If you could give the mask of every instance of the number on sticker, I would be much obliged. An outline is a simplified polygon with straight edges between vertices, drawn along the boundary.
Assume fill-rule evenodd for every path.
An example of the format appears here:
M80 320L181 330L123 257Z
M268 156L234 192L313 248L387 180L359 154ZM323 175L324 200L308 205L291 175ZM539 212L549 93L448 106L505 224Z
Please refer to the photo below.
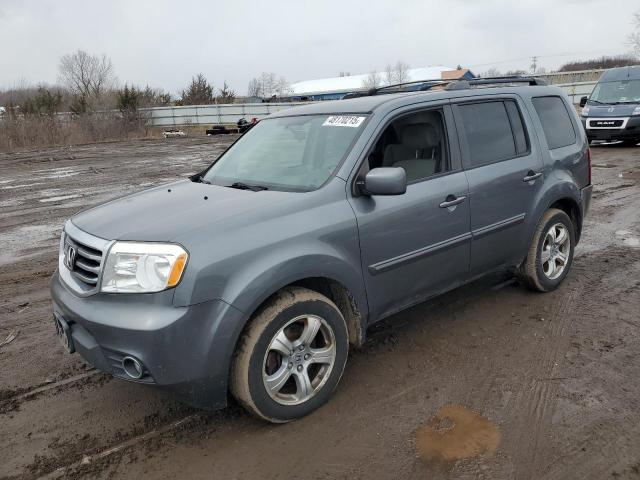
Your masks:
M325 121L322 126L330 126L351 127L356 128L361 125L365 118L361 116L329 116Z

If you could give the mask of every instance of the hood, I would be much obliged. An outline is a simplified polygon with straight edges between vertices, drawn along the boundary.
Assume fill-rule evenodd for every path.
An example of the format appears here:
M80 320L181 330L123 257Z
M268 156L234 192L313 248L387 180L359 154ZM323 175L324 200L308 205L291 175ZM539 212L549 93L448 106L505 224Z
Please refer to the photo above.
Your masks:
M215 225L219 228L225 228L225 224L233 218L235 224L241 217L243 222L250 223L263 219L267 216L270 209L274 212L279 209L274 207L282 204L293 195L301 195L297 193L272 191L262 191L256 192L193 182L185 180L147 190L108 202L77 214L71 220L79 228L93 235L109 240L164 241L177 241L190 231Z
M631 104L609 105L597 105L589 104L589 108L588 117L626 117L631 116L634 110L639 104Z

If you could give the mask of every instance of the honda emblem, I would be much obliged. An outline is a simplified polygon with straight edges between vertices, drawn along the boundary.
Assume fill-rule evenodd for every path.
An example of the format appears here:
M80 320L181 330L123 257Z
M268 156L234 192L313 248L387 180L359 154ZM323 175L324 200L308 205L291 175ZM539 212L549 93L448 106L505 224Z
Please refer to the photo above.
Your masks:
M75 265L77 252L74 246L67 244L65 250L64 264L69 270L73 270L73 269Z

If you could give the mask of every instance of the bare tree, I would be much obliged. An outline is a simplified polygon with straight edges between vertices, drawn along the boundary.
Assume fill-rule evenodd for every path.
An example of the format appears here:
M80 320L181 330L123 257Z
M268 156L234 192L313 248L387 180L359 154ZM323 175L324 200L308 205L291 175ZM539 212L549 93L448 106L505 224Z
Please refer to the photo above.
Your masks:
M247 94L249 97L259 97L261 93L260 84L257 78L253 78L249 83L248 85Z
M491 68L481 74L481 77L489 78L494 77L498 77L502 75L500 71L496 68Z
M403 83L409 81L409 65L402 61L398 61L395 65L394 70L395 68L395 81L398 83Z
M366 89L372 89L377 88L381 85L382 81L380 74L376 71L372 71L362 82L362 87Z
M640 11L635 13L633 19L634 31L628 35L628 39L627 41L632 50L634 56L640 56Z
M394 70L391 64L387 64L384 75L384 80L387 85L390 85L394 83Z
M292 91L289 83L285 78L281 76L276 83L275 88L275 94L279 97L281 97L289 95Z
M283 77L278 77L275 73L269 72L264 72L259 76L254 78L249 82L248 91L248 96L256 96L264 98L270 98L274 96L285 96L291 92L291 89L288 81Z
M632 55L618 55L616 56L603 56L599 58L581 61L574 61L564 64L557 70L560 72L587 70L596 69L605 69L635 65L638 63L638 59Z
M397 61L395 65L388 64L385 69L384 78L386 84L388 85L404 83L409 80L409 65L401 61Z
M111 60L105 55L92 55L82 50L79 50L74 53L65 55L60 59L59 72L61 82L71 90L76 95L85 99L98 98L108 89L112 86L115 80L113 66Z

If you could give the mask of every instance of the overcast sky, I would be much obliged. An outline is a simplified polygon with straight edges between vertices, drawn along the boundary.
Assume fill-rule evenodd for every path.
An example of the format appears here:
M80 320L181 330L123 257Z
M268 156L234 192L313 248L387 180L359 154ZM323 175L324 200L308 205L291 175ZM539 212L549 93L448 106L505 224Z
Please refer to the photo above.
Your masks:
M364 73L401 59L413 67L434 65L467 66L480 73L493 66L503 71L516 68L529 69L531 55L538 55L540 65L552 70L568 60L628 52L626 36L632 29L632 13L640 9L640 2L629 0L374 0L351 1L319 0L236 1L194 0L0 0L0 89L23 83L56 82L59 58L78 49L110 56L119 81L163 88L175 95L196 73L201 72L218 88L225 79L238 93L245 94L249 79L263 71L275 72L292 82L338 75L340 71Z

